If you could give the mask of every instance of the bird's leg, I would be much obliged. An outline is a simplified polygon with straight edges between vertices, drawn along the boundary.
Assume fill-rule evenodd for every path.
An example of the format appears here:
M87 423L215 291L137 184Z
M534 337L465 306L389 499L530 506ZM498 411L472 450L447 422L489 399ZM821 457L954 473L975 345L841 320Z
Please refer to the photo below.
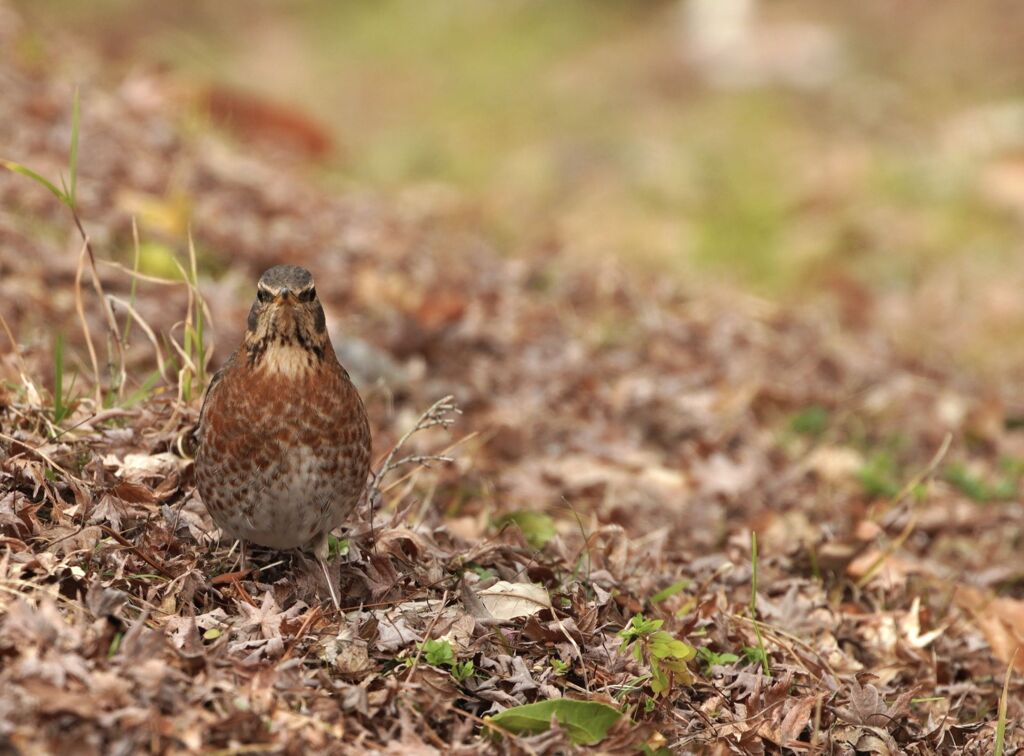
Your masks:
M331 579L325 559L317 555L316 558L322 569L331 597L335 609L340 612L341 608L339 599L337 595Z
M329 590L333 604L336 610L340 612L341 608L339 599L335 590L327 565L326 559L329 553L328 540L328 535L326 531L321 534L319 539L314 548L314 555L323 572L327 586Z

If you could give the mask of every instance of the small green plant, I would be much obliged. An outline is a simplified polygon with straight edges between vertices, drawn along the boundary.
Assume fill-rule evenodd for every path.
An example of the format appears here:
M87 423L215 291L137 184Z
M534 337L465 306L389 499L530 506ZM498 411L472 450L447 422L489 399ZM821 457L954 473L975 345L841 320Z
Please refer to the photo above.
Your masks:
M474 676L475 672L475 667L472 660L465 660L467 661L457 662L451 665L451 676L458 682L462 682Z
M653 693L657 696L666 695L671 688L674 680L678 679L685 684L692 684L693 678L685 662L695 657L696 649L661 629L664 621L656 619L647 619L641 614L636 614L625 628L617 634L623 639L620 648L620 652L629 652L638 663L646 664L651 668L650 686Z
M744 656L749 662L766 668L768 663L766 653L762 647L750 646L744 646L741 650Z
M530 510L518 510L509 513L497 520L496 524L501 527L511 524L518 527L531 547L540 549L557 534L554 523L550 516L544 513Z
M454 680L461 683L475 675L475 664L470 660L460 662L456 658L454 651L450 643L445 640L429 639L420 644L420 650L424 659L432 666L440 668L447 667Z
M962 493L978 503L1009 500L1016 496L1020 477L1019 463L1015 464L1014 460L1003 460L1000 466L1005 474L994 482L990 483L978 475L972 472L962 463L952 463L946 469L944 475L945 479Z
M328 558L332 559L339 556L345 556L349 553L350 547L350 541L346 538L340 538L329 534L328 537Z
M740 657L733 653L728 652L720 653L716 652L705 646L697 649L697 656L705 665L706 672L710 674L712 666L724 666L734 664L739 661Z
M469 565L469 570L484 580L498 577L497 572L491 568L475 564Z
M453 649L448 641L442 640L428 639L422 643L421 650L426 661L434 667L449 666L454 663L455 657Z
M890 498L895 496L900 489L895 461L889 452L882 451L874 454L857 473L858 479L864 489L866 495L872 498Z
M828 410L818 405L813 405L803 409L792 416L789 423L789 427L792 432L813 437L819 437L824 433L828 426L830 418Z
M557 658L552 658L550 661L550 665L556 676L563 676L570 670L570 664Z

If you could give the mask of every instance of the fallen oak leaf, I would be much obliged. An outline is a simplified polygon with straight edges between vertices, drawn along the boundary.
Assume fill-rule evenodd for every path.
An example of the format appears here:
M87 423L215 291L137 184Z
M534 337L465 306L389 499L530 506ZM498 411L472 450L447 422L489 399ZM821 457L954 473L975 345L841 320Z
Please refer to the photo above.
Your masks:
M791 744L798 743L800 734L809 724L812 711L819 700L817 695L811 695L801 698L785 715L779 729L779 746L784 747L792 747Z

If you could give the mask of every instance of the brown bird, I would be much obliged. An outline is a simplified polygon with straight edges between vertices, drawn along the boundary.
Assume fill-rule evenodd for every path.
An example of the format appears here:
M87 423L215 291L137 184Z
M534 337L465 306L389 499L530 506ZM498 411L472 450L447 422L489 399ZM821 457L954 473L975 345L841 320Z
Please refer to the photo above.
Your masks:
M311 546L325 573L335 606L339 604L326 569L327 536L354 509L366 487L371 457L371 436L363 402L333 349L311 274L299 266L283 265L271 268L260 277L243 342L209 384L200 414L199 445L195 463L198 490L211 516L227 537L243 540L251 542L279 550Z

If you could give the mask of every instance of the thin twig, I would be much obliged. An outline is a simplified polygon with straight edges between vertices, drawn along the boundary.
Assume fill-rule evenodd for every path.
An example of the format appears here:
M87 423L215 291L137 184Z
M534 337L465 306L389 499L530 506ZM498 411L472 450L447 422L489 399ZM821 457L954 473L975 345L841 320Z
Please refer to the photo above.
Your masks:
M150 566L166 577L173 580L177 576L170 572L165 566L146 554L144 550L129 541L111 528L105 525L101 525L100 528L103 532L131 551Z
M374 516L377 504L380 500L383 492L380 484L388 473L407 463L415 463L421 466L429 466L430 460L449 463L453 461L450 457L445 456L444 452L436 455L413 455L395 460L396 455L415 433L434 427L443 427L447 430L455 421L454 415L462 414L452 395L446 395L437 401L421 415L411 429L404 434L385 456L376 471L372 472L367 489L367 499L372 541L376 543L374 528Z
M432 427L440 426L448 428L455 422L453 415L460 415L461 411L456 404L452 395L446 395L437 401L426 411L419 418L412 428L403 435L384 458L375 475L375 483L379 483L389 472L404 463L404 460L394 461L395 456L414 434Z

